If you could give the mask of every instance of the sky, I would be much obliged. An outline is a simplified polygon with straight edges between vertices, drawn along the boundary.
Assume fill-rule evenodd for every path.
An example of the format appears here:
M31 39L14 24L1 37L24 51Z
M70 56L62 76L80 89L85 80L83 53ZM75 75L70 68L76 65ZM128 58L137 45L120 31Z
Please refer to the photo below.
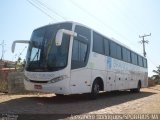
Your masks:
M159 38L160 26L160 6L160 0L0 0L0 44L1 44L4 39L5 49L4 60L11 60L15 61L19 56L24 59L26 54L27 49L27 45L23 44L17 44L16 46L15 53L11 53L11 45L14 40L29 40L33 30L39 27L49 24L64 21L75 21L83 24L111 38L115 39L119 41L138 53L143 54L143 50L142 45L138 42L143 39L138 36L151 33L151 36L144 38L150 42L146 46L147 57L148 61L148 68L149 76L155 74L151 71L156 70L156 67L160 65L160 42ZM2 46L0 45L0 58L2 54Z

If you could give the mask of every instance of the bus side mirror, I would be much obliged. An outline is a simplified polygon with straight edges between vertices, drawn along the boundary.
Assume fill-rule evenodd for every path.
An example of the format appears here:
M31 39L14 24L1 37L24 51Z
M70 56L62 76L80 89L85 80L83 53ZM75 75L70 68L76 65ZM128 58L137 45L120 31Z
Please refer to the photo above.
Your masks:
M28 43L29 45L30 41L28 40L15 40L12 44L11 50L13 54L14 52L16 43Z
M64 29L60 29L60 31L59 29L56 35L56 39L55 42L56 46L61 46L63 35L64 34L65 34L75 37L77 36L77 33L74 32L69 30Z

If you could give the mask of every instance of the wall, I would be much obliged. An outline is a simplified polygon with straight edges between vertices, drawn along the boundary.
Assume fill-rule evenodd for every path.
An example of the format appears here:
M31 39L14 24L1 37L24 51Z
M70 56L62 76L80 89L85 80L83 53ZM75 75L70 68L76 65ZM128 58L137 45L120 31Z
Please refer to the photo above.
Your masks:
M7 78L8 72L0 70L0 92L8 92L8 88L7 84L8 82L6 78L5 80L6 76Z
M25 90L23 81L24 79L24 72L12 72L8 74L8 93L25 93L28 91Z

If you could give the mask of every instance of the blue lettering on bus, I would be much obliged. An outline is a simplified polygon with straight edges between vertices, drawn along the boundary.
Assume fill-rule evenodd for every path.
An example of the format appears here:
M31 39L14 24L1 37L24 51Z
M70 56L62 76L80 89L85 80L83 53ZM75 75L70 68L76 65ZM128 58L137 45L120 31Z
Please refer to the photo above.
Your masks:
M107 57L107 68L110 69L112 68L112 58L111 57Z

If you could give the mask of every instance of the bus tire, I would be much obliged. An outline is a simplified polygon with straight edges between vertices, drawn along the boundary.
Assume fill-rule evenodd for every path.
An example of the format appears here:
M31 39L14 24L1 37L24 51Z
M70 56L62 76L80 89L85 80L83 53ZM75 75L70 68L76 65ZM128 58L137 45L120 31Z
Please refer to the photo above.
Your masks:
M132 92L135 93L139 93L141 88L141 81L139 81L137 85L137 88L129 90Z
M63 97L65 95L61 94L54 94L58 97Z
M98 80L95 80L92 86L92 89L90 95L90 99L94 99L92 100L97 99L99 92L99 87L100 87L98 82L96 81Z

